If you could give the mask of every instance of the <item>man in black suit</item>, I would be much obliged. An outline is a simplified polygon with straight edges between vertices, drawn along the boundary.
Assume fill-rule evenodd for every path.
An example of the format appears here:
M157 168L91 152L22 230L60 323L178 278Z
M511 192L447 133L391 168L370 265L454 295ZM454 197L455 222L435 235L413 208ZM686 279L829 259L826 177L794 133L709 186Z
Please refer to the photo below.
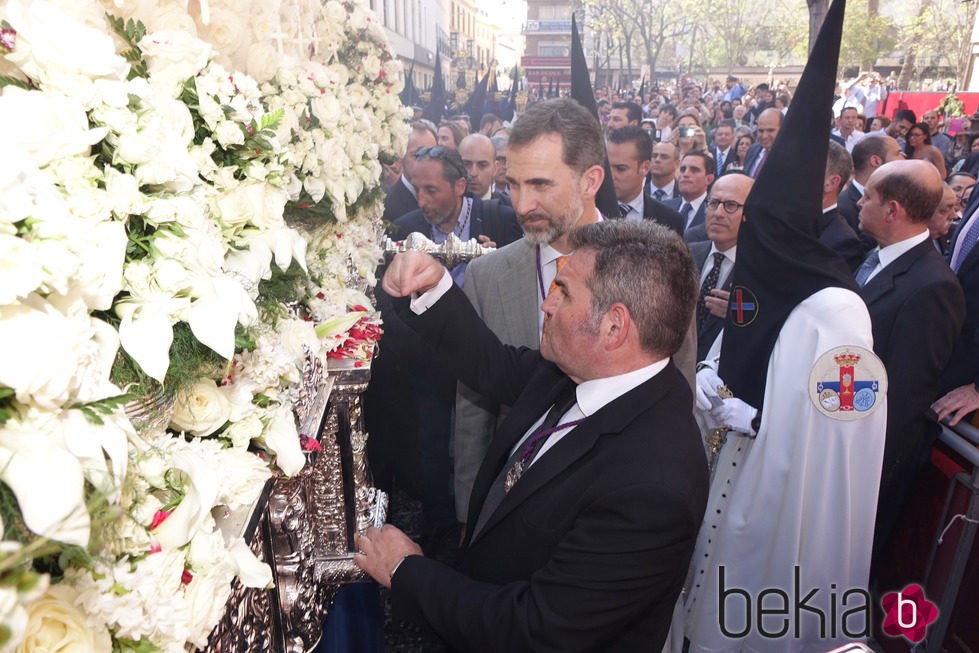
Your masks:
M732 158L732 148L734 140L734 131L735 127L733 119L727 119L721 121L713 132L713 142L710 148L710 152L715 160L715 168L717 176L723 174Z
M513 407L494 438L475 483L469 513L474 528L467 534L459 572L423 556L422 550L395 527L371 528L357 540L356 564L392 591L394 606L434 630L455 650L494 651L585 650L648 651L662 648L706 503L707 477L703 446L689 410L690 389L668 358L681 344L696 298L693 261L680 239L663 227L646 222L608 221L575 229L571 235L575 252L556 278L558 291L549 294L542 307L548 316L540 352L505 346L480 322L469 303L434 260L416 251L398 255L382 281L390 295L413 296L410 324L442 354L465 383Z
M941 373L949 359L964 318L965 307L963 293L953 273L931 243L927 223L942 195L942 180L932 165L924 161L912 160L887 163L872 174L860 203L860 225L879 242L855 277L870 312L875 353L882 359L888 374L887 427L873 548L877 557L893 531L917 475L928 461L930 450L941 429L925 416L932 401L941 391Z
M840 255L846 262L851 271L855 271L863 261L866 251L862 242L837 209L837 201L843 187L851 176L853 167L851 158L845 147L830 140L823 186L822 212L817 227L820 242Z
M885 163L903 158L900 147L896 140L883 134L868 134L855 145L852 152L853 178L844 190L838 196L838 208L840 213L862 241L866 252L878 245L870 235L860 230L858 217L859 211L857 204L863 195L863 190L873 172Z
M654 200L665 203L679 196L679 192L676 180L676 174L679 163L677 146L670 142L658 142L653 145L649 180L646 191Z
M610 131L607 137L606 149L616 196L622 217L629 220L651 219L666 226L682 236L684 228L684 220L678 212L655 200L644 192L643 185L651 165L652 141L648 133L638 126L627 126Z
M477 133L468 135L460 142L458 150L462 158L468 181L467 190L472 196L486 202L495 201L506 206L511 206L510 198L494 189L494 183L499 164L497 160L497 151L491 139L482 134Z
M742 173L733 172L720 176L711 187L706 205L706 234L710 240L688 244L699 272L700 290L696 312L698 344L697 361L704 361L723 327L736 260L738 231L744 219L744 204L755 180Z
M399 486L422 503L426 534L434 539L443 531L455 527L454 508L450 493L449 470L449 447L456 383L445 367L432 363L432 351L396 315L390 298L378 291L378 306L385 322L385 336L381 345L381 354L372 369L371 385L365 398L365 415L372 433L370 455L385 487L390 487L392 477L400 480ZM490 210L490 204L466 195L467 180L462 159L457 151L438 146L419 149L413 153L415 160L412 178L416 186L420 208L396 219L391 236L399 241L414 231L438 243L444 242L451 233L464 241L475 238L501 247L522 237L522 231L511 208L494 203L495 210ZM463 283L466 263L453 268L451 275L460 287Z
M714 179L714 159L703 150L693 150L685 155L681 161L677 183L680 195L678 198L665 202L666 205L678 211L684 219L684 240L689 243L707 240L706 229L704 223L706 209L705 204L708 189Z
M974 191L953 234L946 257L958 279L966 297L966 310L965 321L949 363L942 375L942 397L931 406L940 419L949 419L949 425L953 426L979 409L979 247L975 247L979 239L979 193Z
M782 125L783 115L778 109L773 107L764 110L759 114L757 122L757 142L751 145L746 153L743 170L753 178L757 177Z
M490 210L487 203L465 194L469 183L463 160L457 151L439 146L433 148L422 148L415 153L414 178L418 197L419 208L395 220L392 238L399 241L412 232L419 232L437 243L443 243L453 232L462 242L475 238L482 243L500 248L522 237L523 233L512 208L501 204ZM465 263L452 269L452 276L461 287L464 276Z
M414 154L419 148L435 146L437 142L436 134L430 125L422 121L412 122L405 155L402 159L402 174L398 181L390 188L385 198L382 220L386 223L393 223L396 219L409 212L418 209L415 187L411 179L414 171L415 163L415 158Z

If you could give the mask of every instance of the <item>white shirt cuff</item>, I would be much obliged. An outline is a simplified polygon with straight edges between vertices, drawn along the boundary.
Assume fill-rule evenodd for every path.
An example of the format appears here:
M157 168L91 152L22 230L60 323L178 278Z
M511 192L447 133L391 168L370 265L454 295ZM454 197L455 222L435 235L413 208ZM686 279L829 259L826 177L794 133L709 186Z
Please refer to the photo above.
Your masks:
M420 295L413 293L410 303L410 308L416 315L421 315L439 300L452 286L453 282L448 270L444 270L443 275L439 282L431 289Z

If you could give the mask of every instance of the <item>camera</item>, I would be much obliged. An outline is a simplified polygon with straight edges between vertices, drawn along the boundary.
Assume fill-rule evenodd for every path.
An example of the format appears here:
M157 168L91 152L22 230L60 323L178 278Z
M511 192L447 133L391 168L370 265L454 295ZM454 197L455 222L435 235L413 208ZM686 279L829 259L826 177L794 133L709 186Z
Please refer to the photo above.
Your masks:
M689 126L686 126L678 128L678 134L680 138L693 138L696 132L696 128Z

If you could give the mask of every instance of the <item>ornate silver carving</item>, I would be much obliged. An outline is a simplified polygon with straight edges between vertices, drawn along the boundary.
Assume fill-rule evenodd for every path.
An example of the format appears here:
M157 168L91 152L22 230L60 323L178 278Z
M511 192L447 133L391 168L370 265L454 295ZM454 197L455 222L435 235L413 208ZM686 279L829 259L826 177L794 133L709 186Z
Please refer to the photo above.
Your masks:
M371 375L368 367L357 367L353 361L330 361L328 378L323 379L322 362L308 356L296 409L299 432L317 440L320 450L307 453L308 464L291 479L278 475L269 481L268 489L246 528L246 541L273 569L274 588L270 591L245 589L236 584L224 616L209 640L208 651L279 651L297 653L313 650L321 637L321 627L340 584L362 580L366 577L353 563L355 534L371 526L381 527L387 514L387 495L372 486L366 454L367 435L363 425L361 398ZM245 521L240 514L224 516L231 530Z
M146 395L132 400L123 405L123 409L135 429L141 434L146 435L156 433L162 433L169 423L175 408L175 395L161 386L156 390Z
M445 241L441 244L436 244L419 232L413 232L402 241L395 241L386 238L384 253L387 261L396 254L410 250L428 253L450 268L462 263L495 250L494 248L483 246L475 239L463 242L454 233L450 233Z

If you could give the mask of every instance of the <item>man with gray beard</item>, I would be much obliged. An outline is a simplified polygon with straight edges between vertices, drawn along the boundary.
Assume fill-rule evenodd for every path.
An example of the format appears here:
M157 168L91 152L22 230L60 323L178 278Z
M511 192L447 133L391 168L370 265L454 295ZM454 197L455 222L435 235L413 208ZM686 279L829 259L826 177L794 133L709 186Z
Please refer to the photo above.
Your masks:
M516 123L508 140L507 175L513 207L526 237L470 263L463 289L483 321L506 344L539 349L544 317L540 307L554 279L572 251L568 235L576 227L605 220L596 207L595 198L604 178L604 141L600 125L586 109L569 97L534 104ZM473 482L495 429L507 410L459 383L454 438L454 485L457 518L465 522ZM692 321L683 345L673 360L692 386L696 353L696 336Z

